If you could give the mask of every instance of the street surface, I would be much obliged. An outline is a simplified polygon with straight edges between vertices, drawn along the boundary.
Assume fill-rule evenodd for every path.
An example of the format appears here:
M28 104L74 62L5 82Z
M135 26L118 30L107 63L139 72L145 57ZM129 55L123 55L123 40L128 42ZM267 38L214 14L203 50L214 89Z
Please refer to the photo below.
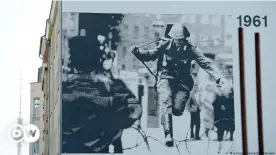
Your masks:
M177 117L173 116L173 121L174 137L176 141L175 147L169 148L164 145L164 136L162 127L156 128L147 128L147 124L152 122L152 126L156 126L160 122L157 117L153 116L147 116L147 109L148 105L147 100L147 89L145 89L145 94L142 101L143 107L143 114L141 122L142 129L148 137L148 141L150 149L149 153L146 143L141 135L136 129L130 128L124 131L122 138L123 144L123 148L133 148L125 150L125 154L138 155L147 155L145 154L154 155L184 155L188 154L199 155L203 155L207 154L214 155L219 153L221 154L225 154L228 152L234 151L235 147L235 141L231 142L226 140L220 143L216 140L216 132L212 131L210 133L210 139L206 137L203 134L205 129L203 124L201 123L200 135L202 135L202 139L197 141L195 140L190 140L190 113L185 110L183 116ZM137 85L131 82L127 82L130 89L137 93ZM230 135L225 135L225 139ZM187 142L183 140L188 139ZM235 134L233 139L235 140ZM182 141L184 142L177 142L178 141ZM218 148L221 146L221 149ZM140 145L136 147L136 145Z

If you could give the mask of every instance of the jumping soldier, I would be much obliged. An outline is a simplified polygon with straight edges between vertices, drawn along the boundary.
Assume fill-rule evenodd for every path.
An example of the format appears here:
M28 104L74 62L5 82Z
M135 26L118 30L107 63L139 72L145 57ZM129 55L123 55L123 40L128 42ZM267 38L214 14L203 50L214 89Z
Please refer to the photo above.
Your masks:
M139 59L143 61L153 61L158 59L157 65L158 79L158 84L157 84L159 96L159 102L161 109L161 123L163 126L165 137L165 143L168 147L172 147L174 145L173 138L172 119L172 115L176 116L180 116L184 113L185 105L190 96L190 91L192 90L194 82L190 74L191 62L194 59L199 65L202 68L212 76L218 85L222 86L224 79L222 75L210 60L204 56L204 55L198 47L191 44L188 40L190 34L186 26L182 24L174 24L168 34L170 38L161 40L161 42L155 49L149 50L140 50L136 46L131 49L132 53Z

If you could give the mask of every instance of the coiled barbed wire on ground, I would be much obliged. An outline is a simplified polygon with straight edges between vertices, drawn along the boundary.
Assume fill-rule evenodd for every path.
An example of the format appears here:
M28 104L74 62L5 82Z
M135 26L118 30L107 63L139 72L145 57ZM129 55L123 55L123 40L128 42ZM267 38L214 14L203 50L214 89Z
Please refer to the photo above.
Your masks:
M165 147L167 147L164 143L156 138L155 138L151 136L146 135L145 131L140 127L131 126L133 127L130 127L134 129L142 136L143 140L144 141L139 142L137 141L136 145L127 148L123 148L123 150L128 150L133 149L138 147L142 144L145 143L149 152L151 152L151 147L150 149L149 141L147 140L151 139L159 143ZM188 137L188 134L191 129L191 126L187 131L185 139L181 140L179 140L173 139L174 143L175 143L175 147L180 155L180 151L179 147L184 141L185 143L187 152L190 154L191 153L188 147L188 142L193 141L195 140L193 139L186 138ZM213 123L218 123L221 121L230 121L234 122L234 121L233 119L225 118L218 120ZM223 141L220 141L219 143L218 150L218 154L222 153L221 152ZM207 155L209 151L209 144L211 140L210 136L208 137L207 150ZM232 141L231 147L226 151L227 153L232 149L234 145L234 141ZM205 133L204 133L200 136L200 140L204 135ZM229 128L228 129L231 129L235 124L233 123L231 127ZM216 132L218 131L214 131L212 132ZM227 129L226 130L224 131L227 131Z

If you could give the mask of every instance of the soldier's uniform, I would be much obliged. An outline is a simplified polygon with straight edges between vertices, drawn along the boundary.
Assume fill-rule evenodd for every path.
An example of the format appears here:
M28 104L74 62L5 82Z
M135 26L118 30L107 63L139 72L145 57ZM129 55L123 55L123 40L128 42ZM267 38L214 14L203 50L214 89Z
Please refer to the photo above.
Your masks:
M161 107L162 124L164 128L167 146L173 146L172 129L172 114L176 116L181 116L185 108L185 104L190 96L190 91L192 90L194 82L190 74L191 62L194 59L199 65L202 68L207 72L219 83L222 76L217 69L209 59L205 57L198 47L193 45L186 40L190 35L187 29L184 25L180 24L174 24L169 33L170 38L161 40L160 44L154 49L145 51L139 50L136 46L132 51L135 56L140 59L144 61L153 61L158 59L157 69L158 73L158 83L159 103ZM185 40L185 43L180 44L176 43L179 38Z

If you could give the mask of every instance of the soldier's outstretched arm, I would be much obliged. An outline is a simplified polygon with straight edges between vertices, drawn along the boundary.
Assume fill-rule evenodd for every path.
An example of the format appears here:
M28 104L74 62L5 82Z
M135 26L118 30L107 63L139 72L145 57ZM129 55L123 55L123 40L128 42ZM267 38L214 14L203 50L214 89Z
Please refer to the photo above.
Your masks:
M199 65L199 66L212 76L216 81L221 79L223 76L219 70L215 65L209 58L205 57L202 51L196 46L192 46L192 54L193 58Z
M135 47L132 49L132 53L138 58L141 60L146 62L151 61L155 61L158 57L161 51L161 44L159 44L156 48L148 50L140 50L139 48Z

